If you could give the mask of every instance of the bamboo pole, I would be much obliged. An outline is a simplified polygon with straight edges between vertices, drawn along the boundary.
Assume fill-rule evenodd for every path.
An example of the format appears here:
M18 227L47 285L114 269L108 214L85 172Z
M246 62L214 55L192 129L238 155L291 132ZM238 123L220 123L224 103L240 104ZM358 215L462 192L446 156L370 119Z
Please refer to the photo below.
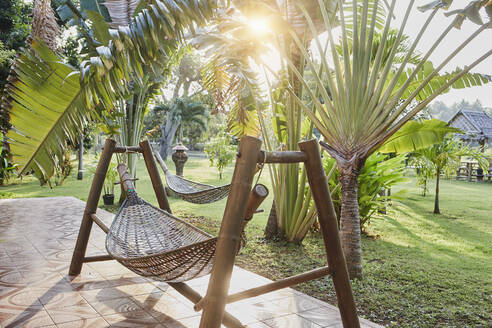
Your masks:
M95 256L89 256L84 258L83 261L84 263L93 262L106 261L110 260L114 260L114 258L109 255L97 255Z
M207 291L203 305L204 310L200 323L200 328L219 328L221 324L225 309L230 281L237 249L239 244L243 222L246 212L246 207L256 166L258 155L261 145L261 141L256 138L246 136L241 139L238 157L236 163L231 185L231 190L226 205L216 247L215 258Z
M302 283L308 281L320 278L327 275L331 273L331 271L328 266L325 266L293 276L275 281L269 283L262 286L256 287L233 294L229 295L227 299L227 303L231 303L239 301L245 299L254 297L268 293Z
M117 146L119 147L115 147L114 152L115 153L142 153L142 148L138 146Z
M257 163L297 163L306 161L307 157L305 153L298 151L271 151L273 152L259 151Z
M90 214L91 219L107 234L109 230L109 229L95 213L91 213L93 214Z
M166 210L168 213L172 213L170 207L168 199L164 189L162 181L160 178L159 172L155 162L150 144L148 140L144 140L139 144L142 149L144 159L152 184L158 203L160 208Z
M78 275L81 271L92 226L93 221L90 215L96 212L101 193L106 175L116 143L115 140L107 139L104 146L92 183L82 220L76 244L74 250L70 267L69 272L70 275Z
M262 184L258 184L254 186L254 187L249 196L246 208L246 213L242 228L243 231L248 222L252 219L253 215L257 212L257 209L266 197L268 196L269 192L267 188Z
M309 141L299 142L299 149L307 154L307 161L305 162L308 179L316 206L318 213L318 217L323 238L328 262L328 266L332 269L332 276L343 325L345 327L360 327L359 320L352 292L345 259L342 249L338 229L337 217L333 205L324 169L322 163L318 144L315 138Z
M195 304L199 302L202 298L202 296L185 283L168 282L168 284L182 295L188 299ZM150 170L149 172L150 178L154 188L157 197L160 198L157 195L165 195L165 191L162 182L159 175L150 174ZM227 328L239 328L243 327L238 319L226 312L224 312L223 323ZM129 179L123 185L124 188L134 188L132 181L129 174L126 170L126 166L125 169L118 167L118 172L123 181L123 176ZM161 209L168 210L164 207L163 209L164 203L159 201L159 206ZM144 152L144 159L145 157L145 149L143 146ZM155 161L154 164L155 167Z
M242 227L241 232L243 232L248 222L251 220L257 209L263 201L268 195L268 190L265 186L261 184L257 184L251 191L247 202L245 214L245 218L242 223ZM200 302L196 303L194 307L195 311L199 311L202 310L203 305L206 299L202 299ZM240 248L238 243L238 252Z
M185 283L181 282L175 283L167 283L174 289L193 303L196 304L202 299L201 295ZM242 328L244 327L239 320L230 314L224 311L223 322L222 320L223 325L229 328Z

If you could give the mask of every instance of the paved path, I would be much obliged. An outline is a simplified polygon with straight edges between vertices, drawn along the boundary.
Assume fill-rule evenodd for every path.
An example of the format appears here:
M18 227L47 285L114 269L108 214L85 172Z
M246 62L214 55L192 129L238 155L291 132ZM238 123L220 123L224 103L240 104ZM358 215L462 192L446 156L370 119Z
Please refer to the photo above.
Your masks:
M10 199L0 200L0 327L135 327L198 327L201 314L194 311L190 302L164 283L154 282L138 276L114 261L92 263L84 265L81 275L74 277L67 274L85 203L73 197L54 197L50 198ZM338 310L333 306L291 289L286 289L228 305L226 309L248 327L262 328L275 327L342 327ZM231 281L231 291L238 291L265 283L268 279L236 267ZM94 224L87 255L105 254L105 234ZM204 295L207 286L208 276L190 281L191 286ZM100 209L97 214L109 225L113 215ZM362 327L380 327L368 321L361 320Z

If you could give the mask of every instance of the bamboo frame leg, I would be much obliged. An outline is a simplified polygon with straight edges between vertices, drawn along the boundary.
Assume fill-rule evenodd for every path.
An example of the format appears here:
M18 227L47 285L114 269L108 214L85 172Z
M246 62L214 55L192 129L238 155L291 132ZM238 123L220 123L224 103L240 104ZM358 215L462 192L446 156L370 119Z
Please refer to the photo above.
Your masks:
M116 144L115 140L107 139L104 146L92 183L90 191L84 212L77 240L74 250L70 267L69 272L70 275L76 275L80 274L82 267L93 222L90 215L96 212L101 193L106 175Z
M360 327L359 320L352 292L345 259L342 249L339 236L337 219L323 166L317 141L315 139L299 143L299 149L307 154L306 169L308 179L314 200L317 208L319 221L324 242L329 267L332 271L332 276L342 320L344 327Z
M157 199L160 208L165 210L169 213L172 213L170 207L167 196L160 177L152 152L148 139L139 143L142 150L143 156Z
M243 221L246 213L246 207L251 188L258 155L261 145L261 141L256 138L246 136L241 139L239 150L239 156L237 159L231 185L231 190L226 205L217 243L215 255L215 261L212 270L206 296L204 297L203 304L204 311L200 323L200 328L219 328L222 321L227 300L229 285L237 249L239 244Z
M149 175L157 197L160 208L165 210L171 212L167 198L164 187L156 166L154 158L151 151L150 153L147 151L151 155L147 158L149 158L149 162L153 163L153 166L156 168L157 174L151 174L151 170L148 165L147 167L149 171ZM185 283L176 283L168 282L169 285L196 305L202 298L200 295ZM226 312L224 314L223 323L226 327L231 328L238 328L243 327L237 318ZM143 149L144 158L147 165L146 153L146 148L142 143L140 144ZM164 195L166 202L161 202L158 198L162 197L158 195ZM166 203L168 208L166 210Z

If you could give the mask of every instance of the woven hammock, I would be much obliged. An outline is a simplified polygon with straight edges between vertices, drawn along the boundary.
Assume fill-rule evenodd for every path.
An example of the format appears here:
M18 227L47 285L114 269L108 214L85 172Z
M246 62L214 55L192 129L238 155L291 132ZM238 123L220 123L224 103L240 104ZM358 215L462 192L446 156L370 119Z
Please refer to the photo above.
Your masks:
M218 201L228 196L230 189L230 184L217 187L211 185L203 184L188 180L184 178L171 173L158 153L154 153L156 158L164 171L167 185L176 195L188 202L199 204L204 204Z
M130 270L142 276L149 277L155 280L169 282L182 282L208 274L212 269L217 239L203 231L161 209L157 208L141 199L135 191L129 191L127 198L116 215L107 235L106 242L107 253Z

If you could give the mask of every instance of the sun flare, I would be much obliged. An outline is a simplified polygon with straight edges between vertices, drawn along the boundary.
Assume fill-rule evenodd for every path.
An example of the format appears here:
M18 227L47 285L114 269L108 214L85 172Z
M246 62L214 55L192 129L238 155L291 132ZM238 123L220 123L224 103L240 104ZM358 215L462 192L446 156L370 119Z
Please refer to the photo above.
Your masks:
M258 17L248 18L248 25L253 33L258 34L265 34L269 29L268 23L266 19L264 18Z

